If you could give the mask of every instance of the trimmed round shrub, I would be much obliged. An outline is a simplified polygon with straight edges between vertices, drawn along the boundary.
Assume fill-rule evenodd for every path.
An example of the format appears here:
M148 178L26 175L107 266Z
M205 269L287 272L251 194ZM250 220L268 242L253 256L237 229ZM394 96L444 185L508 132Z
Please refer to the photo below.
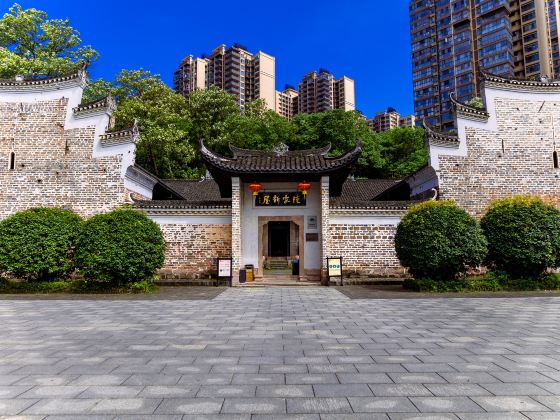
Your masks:
M451 280L456 278L470 267L477 267L483 262L487 252L487 244L482 232L475 219L451 201L427 201L410 208L398 226L395 241L396 251L401 264L409 269L410 273L417 279L428 278L438 280Z
M152 278L158 268L162 267L164 259L165 242L159 226L142 213L131 209L119 209L106 214L101 214L94 216L85 222L77 241L75 258L77 266L86 279L115 283L120 285Z
M73 212L56 208L34 208L22 211L0 221L0 271L6 274L27 280L50 280L68 275L74 268L73 257L73 247L82 224L81 218Z
M488 241L488 249L487 264L492 268L505 271L510 278L538 277L548 268L560 266L560 211L538 198L522 196L512 198L503 199L493 203L488 211L481 219L481 226Z

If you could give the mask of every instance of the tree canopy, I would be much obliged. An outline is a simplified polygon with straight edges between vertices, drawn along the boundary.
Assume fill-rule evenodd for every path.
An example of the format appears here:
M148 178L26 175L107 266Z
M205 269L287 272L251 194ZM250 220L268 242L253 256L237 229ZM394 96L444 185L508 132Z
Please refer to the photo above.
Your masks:
M0 78L9 78L19 75L35 77L59 75L69 73L82 64L89 64L97 60L99 55L91 46L82 44L79 32L70 26L69 19L48 19L46 12L32 8L25 10L16 2L0 20Z

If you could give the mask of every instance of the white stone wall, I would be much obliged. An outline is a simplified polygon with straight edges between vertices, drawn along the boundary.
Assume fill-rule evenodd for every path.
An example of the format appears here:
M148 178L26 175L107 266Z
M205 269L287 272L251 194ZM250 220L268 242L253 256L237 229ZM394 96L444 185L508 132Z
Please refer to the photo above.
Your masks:
M320 183L311 183L312 186L307 198L307 203L305 207L256 207L254 204L254 199L247 183L242 183L241 196L243 210L241 224L242 228L241 251L242 258L241 265L252 264L258 267L259 257L259 245L258 220L259 216L303 216L305 225L303 237L304 237L304 269L316 270L320 269L320 241L314 242L305 242L305 233L320 233L321 214L320 195ZM264 192L289 192L297 190L297 183L262 183ZM316 216L318 223L317 229L309 229L307 221L307 216Z

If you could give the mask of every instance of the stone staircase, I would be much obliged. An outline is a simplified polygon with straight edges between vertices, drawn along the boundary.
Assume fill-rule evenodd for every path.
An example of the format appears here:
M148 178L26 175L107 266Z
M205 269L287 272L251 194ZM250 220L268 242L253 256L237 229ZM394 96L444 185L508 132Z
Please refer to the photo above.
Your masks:
M289 265L287 260L283 259L272 259L268 262L270 270L287 270L289 269Z

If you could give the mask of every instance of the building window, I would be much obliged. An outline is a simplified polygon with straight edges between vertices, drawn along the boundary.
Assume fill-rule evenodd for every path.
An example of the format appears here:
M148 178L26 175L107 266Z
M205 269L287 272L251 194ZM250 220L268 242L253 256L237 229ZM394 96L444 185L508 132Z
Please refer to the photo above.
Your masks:
M15 168L15 152L10 152L9 159L9 170L14 170Z
M559 163L558 153L559 152L555 151L553 153L553 160L555 170L560 168Z

